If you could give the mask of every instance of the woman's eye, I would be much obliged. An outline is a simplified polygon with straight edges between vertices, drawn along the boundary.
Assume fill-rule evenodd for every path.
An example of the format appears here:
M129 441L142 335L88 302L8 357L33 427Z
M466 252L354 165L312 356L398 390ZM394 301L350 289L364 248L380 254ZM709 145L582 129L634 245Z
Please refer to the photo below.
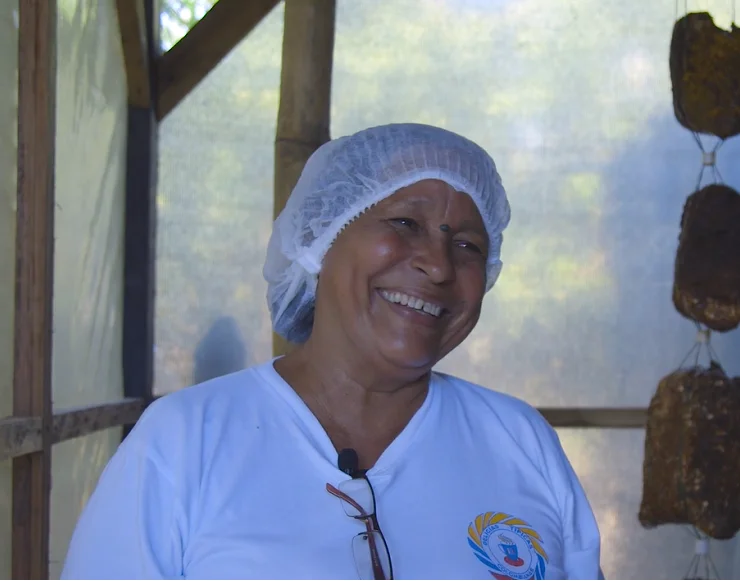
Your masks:
M480 247L473 243L465 241L458 242L458 246L465 249L478 254L482 255L483 253Z
M410 218L401 217L399 218L395 218L390 221L395 224L409 228L414 229L418 229L418 223L414 220Z

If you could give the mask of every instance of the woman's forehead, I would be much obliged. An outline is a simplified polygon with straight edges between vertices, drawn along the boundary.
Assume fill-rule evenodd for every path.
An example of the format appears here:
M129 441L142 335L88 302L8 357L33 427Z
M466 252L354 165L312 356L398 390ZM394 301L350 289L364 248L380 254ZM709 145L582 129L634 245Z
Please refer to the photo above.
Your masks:
M401 188L394 193L387 199L406 200L412 200L416 198L423 200L433 198L438 198L447 194L455 193L455 189L450 185L444 181L436 179L424 179Z
M380 207L399 207L430 211L445 210L470 217L475 216L482 221L482 218L476 204L468 194L455 190L452 186L440 180L429 179L420 181L400 189L381 202Z

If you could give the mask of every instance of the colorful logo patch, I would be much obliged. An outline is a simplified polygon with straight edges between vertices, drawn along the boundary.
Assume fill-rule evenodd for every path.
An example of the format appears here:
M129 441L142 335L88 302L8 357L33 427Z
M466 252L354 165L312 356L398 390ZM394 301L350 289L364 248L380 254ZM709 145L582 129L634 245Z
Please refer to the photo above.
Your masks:
M505 580L544 579L548 557L542 546L543 542L539 534L525 521L504 513L487 512L476 517L468 528L468 542L477 558L487 567L494 579Z

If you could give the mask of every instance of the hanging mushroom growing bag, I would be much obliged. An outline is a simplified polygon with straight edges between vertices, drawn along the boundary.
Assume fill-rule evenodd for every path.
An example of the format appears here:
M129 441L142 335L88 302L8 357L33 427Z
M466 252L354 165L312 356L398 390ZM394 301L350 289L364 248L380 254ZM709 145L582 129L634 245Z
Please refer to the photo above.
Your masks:
M642 525L648 527L671 523L693 525L711 537L718 539L730 539L740 528L740 378L729 378L718 364L713 364L709 369L693 368L672 373L661 380L649 406L643 472L643 492L639 518Z
M681 221L681 230L675 264L673 294L674 306L682 315L715 331L724 332L736 328L740 323L740 194L728 186L713 184L693 193L686 201Z
M690 13L678 20L674 26L670 50L670 69L673 91L673 100L675 116L681 125L694 132L714 135L723 139L740 134L740 29L734 26L730 32L716 27L709 13Z

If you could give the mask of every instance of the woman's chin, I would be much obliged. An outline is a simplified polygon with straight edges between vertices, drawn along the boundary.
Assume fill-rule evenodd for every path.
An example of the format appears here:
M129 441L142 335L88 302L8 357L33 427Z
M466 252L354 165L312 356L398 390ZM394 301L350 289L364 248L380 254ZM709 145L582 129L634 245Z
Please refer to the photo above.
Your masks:
M432 368L440 358L441 349L438 341L431 341L427 338L421 338L404 336L386 340L380 339L378 346L385 360L402 369L428 370Z

